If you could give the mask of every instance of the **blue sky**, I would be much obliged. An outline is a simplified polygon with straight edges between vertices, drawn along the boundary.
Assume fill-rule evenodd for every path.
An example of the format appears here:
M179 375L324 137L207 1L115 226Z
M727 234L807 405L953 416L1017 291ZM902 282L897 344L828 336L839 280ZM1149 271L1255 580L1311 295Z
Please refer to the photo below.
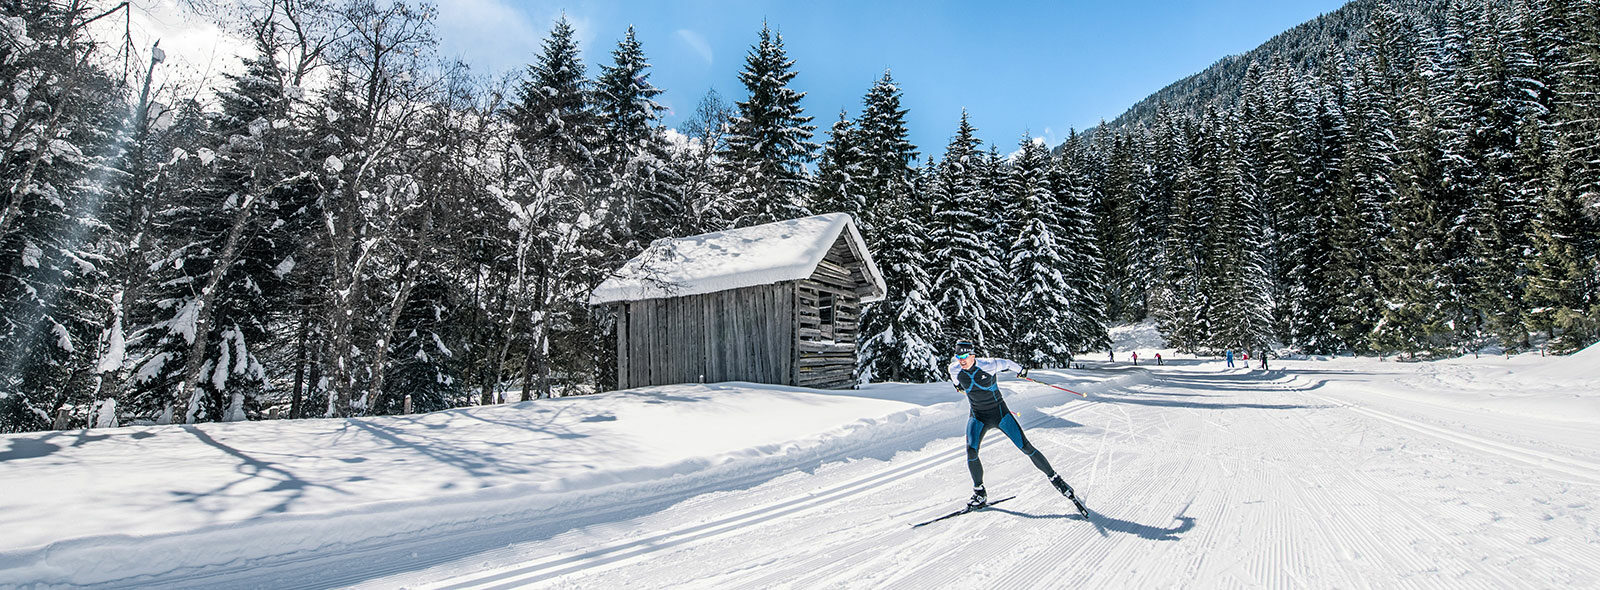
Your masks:
M818 143L843 107L854 116L866 91L887 67L902 88L911 136L923 156L939 157L965 107L983 139L1009 152L1026 132L1055 144L1073 128L1081 129L1116 116L1143 97L1228 55L1248 51L1281 31L1343 5L1343 0L1228 0L1192 2L1150 0L1038 2L892 2L816 0L795 2L702 0L659 1L439 0L441 52L462 59L479 72L518 71L534 58L553 21L563 12L574 25L591 78L632 23L653 66L651 82L666 91L660 101L671 109L665 123L674 127L689 114L708 89L715 88L730 102L744 98L736 75L765 18L781 34L798 72L792 86L808 93L802 105L818 126Z

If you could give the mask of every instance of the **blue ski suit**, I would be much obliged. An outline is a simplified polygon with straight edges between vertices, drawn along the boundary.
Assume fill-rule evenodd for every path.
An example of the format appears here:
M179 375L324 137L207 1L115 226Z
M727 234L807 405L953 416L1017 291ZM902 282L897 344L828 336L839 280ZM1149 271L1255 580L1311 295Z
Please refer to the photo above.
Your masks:
M958 360L948 366L952 384L968 397L971 407L966 429L967 463L975 488L983 485L983 470L977 453L983 438L989 428L997 428L1031 459L1034 465L1048 477L1055 477L1055 472L1043 455L1027 441L1014 415L1009 411L999 391L996 374L1008 370L1020 372L1023 368L1013 361L997 358L976 358L971 369L962 369Z

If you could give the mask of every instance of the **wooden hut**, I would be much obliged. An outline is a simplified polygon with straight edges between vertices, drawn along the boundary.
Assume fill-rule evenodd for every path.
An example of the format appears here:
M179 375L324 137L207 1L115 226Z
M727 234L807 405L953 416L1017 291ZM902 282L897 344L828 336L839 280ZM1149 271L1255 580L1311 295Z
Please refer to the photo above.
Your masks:
M682 238L658 240L595 289L589 304L614 306L617 319L617 375L619 388L677 383L741 381L836 389L854 387L860 305L884 298L885 283L850 215L834 213Z

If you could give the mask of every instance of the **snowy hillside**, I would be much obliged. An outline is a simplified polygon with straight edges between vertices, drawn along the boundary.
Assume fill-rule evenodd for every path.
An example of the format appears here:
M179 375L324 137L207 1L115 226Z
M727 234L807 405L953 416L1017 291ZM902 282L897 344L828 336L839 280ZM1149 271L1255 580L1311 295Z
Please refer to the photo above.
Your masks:
M1090 393L1086 401L1039 384L1001 381L1031 440L1089 500L1092 521L1083 523L1003 437L991 434L983 448L991 493L1019 496L1005 505L914 531L908 525L959 506L968 486L959 437L967 409L945 385L884 384L846 393L738 384L670 386L406 417L109 429L0 436L0 523L0 586L209 587L769 587L1092 586L1096 587L1416 584L1439 587L1556 587L1600 584L1600 529L1592 514L1600 478L1600 389L1588 351L1569 358L1517 357L1407 364L1364 359L1278 362L1273 371L1222 368L1220 360L1176 358L1162 368L1091 362L1083 371L1038 372L1038 379Z

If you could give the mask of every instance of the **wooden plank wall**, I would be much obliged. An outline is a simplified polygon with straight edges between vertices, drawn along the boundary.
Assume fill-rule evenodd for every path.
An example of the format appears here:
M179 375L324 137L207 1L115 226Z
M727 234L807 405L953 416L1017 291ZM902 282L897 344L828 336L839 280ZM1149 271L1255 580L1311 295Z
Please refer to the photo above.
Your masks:
M862 277L860 260L854 255L847 240L842 235L810 278L796 282L797 354L795 384L805 387L843 389L855 386L854 370L856 365L859 322L859 302ZM818 304L821 293L832 293L835 302L834 325L831 334L822 329Z
M678 383L731 381L735 380L779 384L794 384L794 283L788 282L706 294L620 303L618 320L618 388Z

